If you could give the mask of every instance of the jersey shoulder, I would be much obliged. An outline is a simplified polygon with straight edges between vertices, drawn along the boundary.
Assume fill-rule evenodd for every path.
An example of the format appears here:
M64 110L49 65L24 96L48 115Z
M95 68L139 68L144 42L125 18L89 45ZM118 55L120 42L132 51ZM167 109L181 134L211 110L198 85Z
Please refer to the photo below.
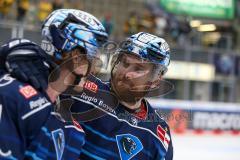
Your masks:
M146 102L148 109L148 118L146 120L147 123L145 123L142 125L147 124L146 127L150 129L156 136L158 139L163 145L166 150L168 150L168 147L172 144L170 144L172 140L171 139L170 128L166 121L161 117L158 110L153 108L147 101ZM152 123L149 123L150 122ZM152 125L149 125L150 124Z
M165 127L169 128L169 127L166 121L161 115L158 110L152 107L150 103L146 100L145 101L148 111L149 119L150 117L155 125L156 125L158 124L165 128ZM148 118L147 120L149 120Z
M52 104L49 99L45 93L39 92L36 90L30 85L26 83L23 83L10 76L9 74L4 74L0 75L0 100L3 105L7 107L4 108L8 108L8 110L14 112L12 113L19 112L18 114L23 115L22 119L25 119L30 116L40 111L43 111L43 109L47 108L48 109L43 112L49 112L49 106Z
M40 96L43 94L36 90L30 85L26 83L21 82L14 78L9 74L5 73L7 74L0 75L0 95L3 96L11 97L14 99L22 99L29 100L34 97L36 96Z

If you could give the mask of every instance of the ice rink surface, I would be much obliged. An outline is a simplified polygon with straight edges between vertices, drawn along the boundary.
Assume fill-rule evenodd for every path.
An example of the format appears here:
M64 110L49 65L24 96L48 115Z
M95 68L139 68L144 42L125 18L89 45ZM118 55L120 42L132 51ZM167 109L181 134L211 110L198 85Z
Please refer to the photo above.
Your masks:
M219 135L209 134L198 135L189 133L189 134L178 135L174 134L172 136L174 148L174 160L240 160L240 135L222 134Z

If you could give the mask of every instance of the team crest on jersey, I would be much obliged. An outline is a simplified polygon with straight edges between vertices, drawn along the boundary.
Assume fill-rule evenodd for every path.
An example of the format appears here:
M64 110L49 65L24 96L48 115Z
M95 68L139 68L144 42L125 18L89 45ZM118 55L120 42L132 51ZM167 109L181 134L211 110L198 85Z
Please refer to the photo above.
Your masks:
M9 74L4 75L1 79L0 77L0 87L2 87L8 85L14 81L16 79L12 78Z
M57 160L61 160L64 150L65 144L65 140L64 133L62 129L58 129L56 130L55 130L51 132L54 144L54 145L56 152Z
M32 86L28 85L26 86L25 86L19 89L19 92L27 99L28 99L36 95L37 93L37 92Z
M143 146L141 142L137 137L130 134L120 134L122 135L117 135L116 138L119 151L121 159L122 160L128 160L130 159L139 153L143 148Z

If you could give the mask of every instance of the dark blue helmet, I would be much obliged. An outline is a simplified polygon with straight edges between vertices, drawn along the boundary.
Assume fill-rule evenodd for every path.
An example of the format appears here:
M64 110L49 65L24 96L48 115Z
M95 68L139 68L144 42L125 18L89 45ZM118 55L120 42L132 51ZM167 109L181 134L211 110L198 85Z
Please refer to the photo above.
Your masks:
M150 62L161 66L162 69L163 67L164 74L167 70L168 65L169 67L170 61L170 50L169 46L165 40L164 39L148 33L141 32L131 36L125 41L122 44L118 50L119 53L122 52L136 55L143 59L150 61Z
M77 47L81 47L86 50L87 55L94 56L99 48L107 41L108 35L105 30L105 29L98 19L92 15L83 11L72 9L60 9L51 13L46 19L42 27L42 39L43 37L42 46L43 48L48 54L53 55L58 59L62 59L62 53L70 51Z

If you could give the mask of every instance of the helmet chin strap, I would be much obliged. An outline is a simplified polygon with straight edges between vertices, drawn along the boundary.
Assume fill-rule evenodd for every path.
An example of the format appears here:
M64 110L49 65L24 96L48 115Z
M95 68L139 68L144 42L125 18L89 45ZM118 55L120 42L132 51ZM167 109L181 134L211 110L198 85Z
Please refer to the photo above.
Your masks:
M75 77L75 79L72 85L71 85L66 89L65 93L70 93L70 94L74 92L74 88L79 85L79 84L84 76L84 75L77 74L74 70L72 73Z

